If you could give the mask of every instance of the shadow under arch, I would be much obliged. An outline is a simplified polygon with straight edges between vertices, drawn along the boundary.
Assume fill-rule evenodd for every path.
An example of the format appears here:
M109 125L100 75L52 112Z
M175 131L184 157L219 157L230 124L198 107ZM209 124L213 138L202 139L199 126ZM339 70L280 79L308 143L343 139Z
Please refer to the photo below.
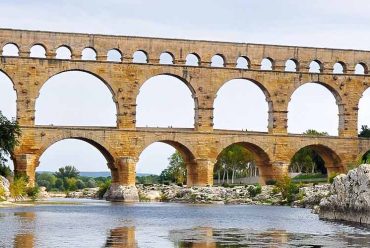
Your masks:
M240 146L252 153L254 159L259 171L259 182L264 185L265 185L267 180L274 179L274 174L272 170L273 170L270 159L270 157L264 149L257 145L253 143L244 141L237 141L239 142L235 142L228 144L222 148L217 157L217 161L219 159L222 152L226 149L231 146L236 145Z
M160 76L167 76L176 79L180 81L187 87L190 92L193 99L194 105L194 118L195 122L193 122L194 126L195 126L196 121L198 118L198 105L199 107L198 99L196 91L189 81L184 78L183 76L175 74L176 73L163 72L165 73L158 73L146 76L138 85L138 89L135 95L135 102L138 106L138 101L140 93L140 92L145 84L147 84L150 80Z
M219 85L213 97L213 103L212 105L215 110L215 103L217 98L217 94L221 91L223 87L234 80L244 80L251 83L255 85L261 90L265 97L265 102L267 103L268 111L268 117L267 121L268 125L268 130L272 129L273 123L273 102L271 98L271 95L268 89L260 82L254 79L246 77L235 77L231 78L227 78L227 80L224 80L221 85Z
M52 75L48 75L46 79L39 86L39 87L36 98L35 105L36 107L36 104L40 96L40 94L45 85L47 85L52 79L57 77L61 75L66 75L71 72L76 72L81 73L85 75L89 75L96 79L105 85L105 86L109 91L111 95L113 103L114 103L115 107L115 115L117 116L119 112L119 106L117 98L115 91L113 87L110 83L108 83L110 82L100 75L94 72L88 70L76 68L71 68L73 69L64 69L51 74ZM116 122L117 122L117 118L116 118Z
M345 173L346 171L346 167L342 162L340 158L336 152L334 150L327 146L322 144L310 144L308 145L302 146L295 150L292 155L291 158L292 159L294 155L304 148L309 148L315 151L322 159L325 163L324 165L327 171L328 177L330 174L337 173Z
M344 109L342 97L339 92L338 90L337 90L332 86L324 82L320 81L307 81L295 87L290 93L289 101L288 106L288 128L289 126L289 107L292 103L292 98L295 93L303 86L308 85L310 84L323 86L326 89L332 94L335 100L336 106L337 104L338 114L338 122L337 127L339 136L344 128L344 121L345 123L344 116Z

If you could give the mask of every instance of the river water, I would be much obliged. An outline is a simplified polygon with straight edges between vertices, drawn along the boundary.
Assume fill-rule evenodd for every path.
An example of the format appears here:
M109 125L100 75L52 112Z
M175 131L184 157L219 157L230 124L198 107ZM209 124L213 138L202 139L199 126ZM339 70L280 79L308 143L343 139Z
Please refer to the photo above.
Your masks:
M311 214L310 210L285 207L265 206L227 205L196 205L164 203L148 203L124 204L90 200L68 200L62 204L43 204L30 207L4 208L0 209L0 247L124 247L128 248L139 247L156 247L160 248L183 247L211 248L222 247L365 247L370 247L370 228L362 227L319 220L317 215Z

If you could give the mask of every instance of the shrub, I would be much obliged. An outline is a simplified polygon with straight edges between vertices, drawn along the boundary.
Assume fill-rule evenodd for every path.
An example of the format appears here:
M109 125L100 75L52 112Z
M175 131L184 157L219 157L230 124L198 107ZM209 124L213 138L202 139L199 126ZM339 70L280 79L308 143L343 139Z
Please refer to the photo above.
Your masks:
M39 194L40 190L40 188L36 186L34 187L28 187L26 188L26 192L27 196L31 198L34 202L36 200Z
M274 179L269 179L267 180L266 181L266 185L276 185L276 182L278 182Z
M247 189L249 193L250 197L254 197L262 192L262 188L260 184L256 184L255 186L251 185L247 188Z
M86 186L84 182L80 179L78 179L76 183L77 190L78 189L84 189Z
M0 187L0 201L5 200L5 189L2 187Z
M111 180L107 180L106 182L99 185L99 189L97 193L99 199L102 199L104 195L110 187L111 185Z
M11 197L13 197L16 202L17 197L24 196L26 193L26 189L27 181L25 177L21 176L22 177L15 177L13 181L10 185L10 187L9 189Z
M275 184L276 191L281 193L284 200L285 199L289 204L291 203L295 200L296 196L299 192L299 188L298 185L293 182L292 181L290 177L286 175L282 178L278 180L277 181L276 186Z
M3 164L2 165L0 160L0 176L2 176L6 178L10 178L8 177L12 176L12 172L10 168L7 166Z
M93 179L89 179L86 184L87 187L90 188L95 188L97 185L95 180Z
M330 173L329 178L328 176L328 181L331 185L333 183L334 179L338 174L339 176L339 173L335 172L334 173Z

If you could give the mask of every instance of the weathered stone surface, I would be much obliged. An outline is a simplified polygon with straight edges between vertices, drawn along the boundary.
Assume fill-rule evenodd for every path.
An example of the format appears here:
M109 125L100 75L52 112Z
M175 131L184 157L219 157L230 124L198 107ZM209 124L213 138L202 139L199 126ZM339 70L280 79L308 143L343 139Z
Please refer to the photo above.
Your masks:
M50 197L48 192L46 191L46 187L40 187L40 191L38 195L38 198L48 198Z
M8 196L9 198L10 193L9 192L10 183L5 177L1 176L0 177L0 188L2 188L4 190L5 194L3 199L5 200Z
M84 189L78 190L76 191L70 192L65 196L68 198L97 198L97 193L99 189L100 188L86 188Z
M295 207L311 208L313 209L320 204L320 202L322 199L330 194L330 184L324 184L322 185L318 185L300 188L300 190L299 194L300 194L304 195L302 199L294 202L293 205Z
M136 186L127 186L112 184L108 191L104 194L104 198L107 200L112 201L134 202L138 202L139 200L139 195Z
M341 220L355 222L365 224L370 224L370 164L362 165L355 169L349 171L347 175L340 175L335 178L330 191L331 195L323 199L320 203L320 210L319 215L321 219Z
M221 151L232 144L239 143L251 151L255 157L261 178L261 183L268 179L275 179L287 173L289 164L295 153L304 147L310 146L318 152L325 162L328 172L346 172L346 165L356 160L370 149L370 139L357 138L357 126L358 103L363 93L370 85L370 79L367 68L364 75L355 75L354 70L358 63L370 66L370 52L349 50L221 42L99 35L0 29L0 52L5 44L12 43L19 47L19 57L0 56L0 70L10 78L17 94L17 120L21 126L22 134L20 144L14 152L14 171L27 174L31 186L35 184L35 170L44 151L54 143L67 138L73 138L85 141L96 147L104 156L112 173L112 183L129 186L135 185L136 163L142 151L154 142L164 142L178 149L183 156L187 167L187 186L205 186L213 184L213 167ZM117 110L117 127L81 127L35 126L35 109L37 98L44 84L52 77L63 72L76 70L85 72L100 78L109 89ZM178 78L188 86L194 99L194 128L150 128L136 127L136 101L142 85L150 78L158 75L168 75ZM264 133L240 131L213 130L214 103L218 90L228 81L237 78L245 78L259 86L265 95L268 103L268 132ZM323 85L332 92L339 107L338 137L313 137L288 134L288 105L292 95L302 84L316 82ZM42 44L46 51L46 58L30 58L30 49L35 44ZM122 49L122 61L112 63L107 60L107 52L113 48ZM61 44L71 49L71 59L56 59L56 51ZM96 61L82 60L81 53L86 46L92 48L97 52ZM147 64L133 63L132 58L136 50L144 51L148 56ZM173 57L173 65L159 64L159 56L164 51L169 51ZM186 56L191 53L198 54L200 66L185 66ZM212 58L217 53L225 59L224 68L211 67ZM309 63L314 60L321 62L321 73L309 73ZM238 57L246 58L249 62L249 68L243 69L235 68ZM297 72L285 72L285 62L290 59L296 62ZM267 57L272 60L272 70L261 70L261 61ZM343 75L333 74L333 65L339 61L344 65Z

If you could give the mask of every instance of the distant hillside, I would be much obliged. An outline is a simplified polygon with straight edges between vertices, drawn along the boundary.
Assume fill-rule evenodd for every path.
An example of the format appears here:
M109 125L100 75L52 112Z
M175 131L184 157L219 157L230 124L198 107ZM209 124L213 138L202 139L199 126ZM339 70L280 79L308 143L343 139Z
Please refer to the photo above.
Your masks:
M95 172L85 172L81 171L80 174L80 176L89 177L94 177L92 178L101 177L106 177L111 176L111 173L109 171ZM137 173L136 175L139 177L151 175L152 174L146 173ZM37 171L37 173L42 173L46 172L48 173L52 173L54 172L46 171Z

